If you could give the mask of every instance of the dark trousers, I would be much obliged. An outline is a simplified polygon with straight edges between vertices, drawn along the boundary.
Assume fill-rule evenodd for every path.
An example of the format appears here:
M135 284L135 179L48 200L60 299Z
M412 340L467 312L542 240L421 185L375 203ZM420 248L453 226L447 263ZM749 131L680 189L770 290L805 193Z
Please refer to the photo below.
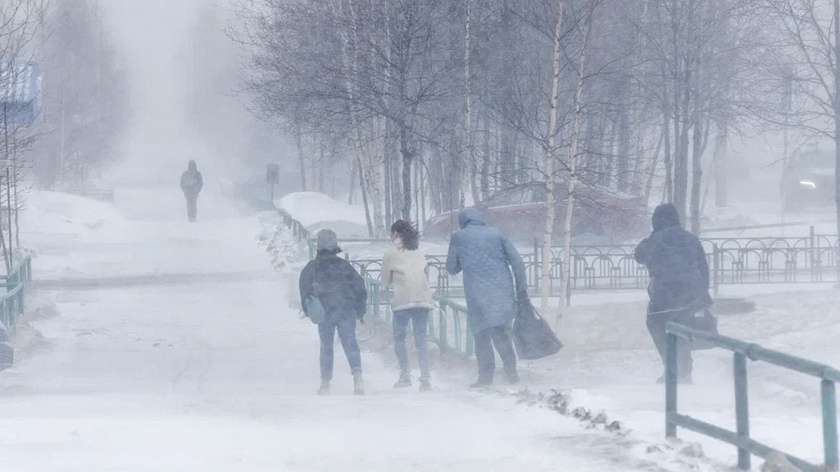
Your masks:
M320 361L321 379L327 381L332 380L334 359L334 341L336 330L337 332L352 372L361 371L361 361L360 350L356 338L356 317L351 315L335 318L328 316L326 320L318 325L321 346L320 355Z
M188 218L190 222L195 222L197 215L197 196L186 195L187 204L187 208Z
M502 360L505 372L509 376L517 376L516 357L512 340L510 328L507 324L506 325L486 329L474 335L475 343L475 350L479 374L479 383L492 383L495 371L495 361L494 346Z
M647 318L647 327L652 339L664 365L666 360L666 351L667 341L666 324L673 321L677 323L686 324L686 318L694 316L693 310L683 310L667 313L653 314L649 314ZM693 365L691 344L680 338L677 342L677 357L678 375L682 377L691 375Z

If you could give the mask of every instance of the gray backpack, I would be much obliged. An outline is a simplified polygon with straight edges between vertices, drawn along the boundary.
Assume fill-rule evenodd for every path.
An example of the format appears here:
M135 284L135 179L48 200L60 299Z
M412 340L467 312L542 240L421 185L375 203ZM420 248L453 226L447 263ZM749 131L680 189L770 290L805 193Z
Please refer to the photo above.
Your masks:
M326 312L318 297L314 295L310 295L304 302L304 311L307 317L315 324L321 324L325 319Z
M317 282L313 284L313 294L309 295L304 302L303 310L306 315L315 324L319 324L325 321L326 316L326 312L324 307L317 295L318 290L318 286Z

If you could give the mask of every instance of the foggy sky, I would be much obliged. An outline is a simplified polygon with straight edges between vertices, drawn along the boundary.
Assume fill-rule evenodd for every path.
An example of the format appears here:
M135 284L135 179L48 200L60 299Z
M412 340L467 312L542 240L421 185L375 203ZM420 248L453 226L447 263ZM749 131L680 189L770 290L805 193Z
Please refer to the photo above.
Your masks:
M205 90L214 86L218 89L218 77L204 73L191 74L191 67L201 68L203 63L218 68L219 56L230 51L216 51L212 54L197 54L191 48L192 35L201 8L227 2L215 0L109 0L105 2L106 18L120 58L126 66L131 97L131 115L126 139L121 148L120 163L108 174L113 184L170 185L185 168L188 160L196 159L210 183L230 174L237 161L236 149L243 146L242 122L249 117L239 100L223 90L219 93L209 93L205 100L214 105L215 115L225 115L237 121L228 126L222 121L217 129L197 131L189 115L191 95L196 90ZM210 29L215 40L227 45L227 38L221 28ZM234 82L238 62L233 58L228 62L230 82ZM222 16L228 13L227 7L219 10ZM218 116L217 121L227 117Z

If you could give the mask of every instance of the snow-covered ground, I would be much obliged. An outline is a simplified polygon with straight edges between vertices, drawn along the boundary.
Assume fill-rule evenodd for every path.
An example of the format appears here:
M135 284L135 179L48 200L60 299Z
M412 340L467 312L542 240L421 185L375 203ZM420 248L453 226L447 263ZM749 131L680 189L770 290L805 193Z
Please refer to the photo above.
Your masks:
M605 404L623 389L630 389L645 407L637 418L650 425L650 439L586 428L578 421L542 408L518 404L517 397L471 393L464 386L473 379L472 368L437 369L434 393L392 390L396 374L389 351L367 350L363 356L369 396L353 397L348 367L338 350L333 397L318 397L318 342L315 328L299 316L289 291L296 273L275 273L257 238L263 230L258 217L234 217L235 206L222 203L200 206L200 222L191 225L176 219L184 204L171 193L135 190L112 206L57 194L34 194L22 237L35 252L35 278L51 282L34 288L31 299L55 304L55 316L34 316L17 341L30 340L16 366L0 375L0 464L9 471L208 471L461 470L465 471L552 470L711 470L710 462L672 452L646 452L647 443L661 444L661 402L654 401L658 390L641 377L627 388L626 377L616 378L612 388L599 391L582 373L606 369L606 365L578 366L567 356L526 367L532 385L584 389L573 400ZM650 356L626 350L637 364L653 370ZM97 279L101 284L79 284L82 278ZM618 412L627 412L627 402L615 405Z
M664 432L664 389L653 382L663 371L645 327L645 308L647 297L643 290L611 293L575 293L573 306L561 322L559 334L566 346L555 358L523 363L524 377L530 389L543 392L559 389L569 394L573 404L607 412L634 430L634 438L647 443L660 442ZM751 314L719 317L719 327L722 334L759 343L767 347L836 366L840 348L836 343L840 330L840 292L831 284L722 286L720 296L747 298L756 302L757 310ZM816 463L821 463L823 450L818 380L760 363L750 365L750 403L753 438ZM695 353L695 385L680 387L680 411L727 428L734 429L734 391L731 354L720 350ZM719 212L716 220L722 225L774 224L773 205L751 205ZM726 464L734 464L737 456L734 447L688 432L681 432L680 436L701 444L708 455ZM713 236L808 236L808 225L783 229L766 229L720 233ZM348 243L343 246L354 258L378 258L388 243ZM814 222L817 232L832 232L833 223L822 223L830 214L814 212L790 217L789 221ZM423 244L428 253L445 254L445 247ZM306 215L311 225L317 222L317 211L309 210Z

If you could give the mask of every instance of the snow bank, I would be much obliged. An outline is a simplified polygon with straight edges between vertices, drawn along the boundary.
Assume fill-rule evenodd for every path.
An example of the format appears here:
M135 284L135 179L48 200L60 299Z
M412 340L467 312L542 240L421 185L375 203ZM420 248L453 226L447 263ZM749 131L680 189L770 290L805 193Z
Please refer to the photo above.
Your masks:
M111 204L68 194L56 192L40 191L29 193L26 197L26 208L21 215L21 225L27 232L36 232L70 234L75 234L93 231L109 225L117 225L125 223L125 219L119 211Z
M351 205L335 200L324 194L313 192L300 192L287 195L280 200L278 207L285 210L304 225L309 231L314 232L324 228L332 229L342 237L367 237L368 233L365 214L362 206Z
M290 274L295 267L308 260L308 256L303 249L304 244L297 241L291 230L284 225L276 212L264 212L257 217L261 227L259 238L259 244L265 248L270 257L272 265L276 271L283 273Z

